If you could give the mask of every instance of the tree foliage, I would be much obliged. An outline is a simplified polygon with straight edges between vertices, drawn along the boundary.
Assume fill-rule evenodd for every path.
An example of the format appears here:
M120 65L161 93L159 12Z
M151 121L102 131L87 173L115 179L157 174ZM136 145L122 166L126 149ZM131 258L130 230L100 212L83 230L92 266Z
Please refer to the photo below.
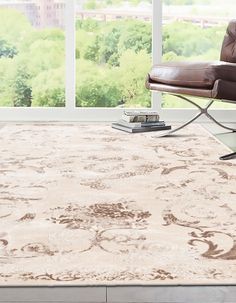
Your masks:
M0 58L2 57L13 58L18 53L16 47L11 45L6 41L4 40L0 40Z
M76 105L80 107L112 107L117 106L122 103L122 91L120 87L119 82L117 84L117 78L115 77L114 70L107 67L102 66L98 66L93 62L82 59L77 61L77 76L76 99Z
M13 103L15 107L20 107L18 106L25 107L30 107L32 102L32 89L30 83L30 74L23 68L25 67L18 67L17 72L12 86L13 90Z
M76 105L80 107L99 107L130 106L144 107L150 105L150 94L145 88L145 78L151 66L152 32L151 23L140 20L131 20L101 21L89 19L76 21ZM65 105L65 35L62 29L36 29L32 27L27 18L17 11L0 9L0 106L41 106L60 107ZM163 27L163 60L167 61L188 60L210 60L219 58L220 45L225 31L225 26L203 29L194 24L182 22L172 22ZM91 0L87 2L88 8L93 9L94 5L102 7L109 5L120 5L122 0L104 0L95 2ZM165 0L166 4L186 5L195 0ZM129 0L134 5L138 4L140 0Z
M32 106L38 106L42 107L46 106L51 107L63 107L65 104L65 70L64 66L54 69L47 70L40 73L35 77L31 80L32 90L32 95L33 97Z
M126 50L123 54L120 59L120 68L116 78L119 79L120 86L122 89L123 100L126 105L130 106L134 105L138 107L146 107L150 106L151 102L150 92L145 88L145 82L146 76L150 68L151 64L151 59L149 55L145 49L137 53L131 50Z
M79 57L96 62L100 64L105 64L107 63L111 66L119 66L119 61L123 53L127 50L132 50L136 53L142 50L146 50L149 55L151 52L152 42L151 25L152 24L137 20L127 20L119 21L101 22L99 26L92 26L92 28L96 29L91 31L91 27L87 25L90 24L89 20L85 20L86 26L82 26L83 22L80 21L77 32L77 50L80 55Z
M84 5L84 9L91 9L91 10L104 8L108 6L119 6L123 4L125 2L122 0L98 0L100 1L92 0L87 0ZM152 2L152 0L127 0L126 3L129 3L129 5L133 5L134 6L138 5L142 2L145 2L151 4ZM79 5L80 4L80 0L78 0Z
M21 13L15 10L7 9L2 9L1 7L0 14L0 39L6 41L11 45L15 46L17 49L20 43L21 44L23 40L28 33L32 31L32 27L26 17Z
M179 59L200 57L203 59L207 52L214 50L218 52L217 58L211 58L216 60L219 59L219 54L224 33L225 33L225 27L221 27L209 28L203 29L196 25L190 23L182 22L174 22L164 26L163 33L163 51L165 58L174 59Z

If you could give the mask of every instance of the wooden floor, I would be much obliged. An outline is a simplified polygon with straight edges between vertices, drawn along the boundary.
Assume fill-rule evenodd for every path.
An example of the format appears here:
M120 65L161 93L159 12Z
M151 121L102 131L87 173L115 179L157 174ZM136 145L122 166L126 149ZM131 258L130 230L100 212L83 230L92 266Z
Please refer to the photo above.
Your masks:
M213 286L171 286L147 287L136 286L108 287L104 286L98 287L18 287L4 287L0 288L0 302L8 303L9 302L22 302L47 303L51 302L58 303L95 303L103 303L107 302L112 303L188 303L236 303L236 280L234 285L229 286L223 285ZM226 133L216 126L212 124L204 124L205 128L215 135L220 140L225 144L229 146L232 150L236 151L236 133Z
M0 288L0 302L17 302L52 303L52 302L56 303L103 303L107 302L112 303L236 303L236 286L174 286L146 287L140 287L124 286L122 287L54 287L47 288L43 287L33 288L35 287L29 288L25 287L21 288Z

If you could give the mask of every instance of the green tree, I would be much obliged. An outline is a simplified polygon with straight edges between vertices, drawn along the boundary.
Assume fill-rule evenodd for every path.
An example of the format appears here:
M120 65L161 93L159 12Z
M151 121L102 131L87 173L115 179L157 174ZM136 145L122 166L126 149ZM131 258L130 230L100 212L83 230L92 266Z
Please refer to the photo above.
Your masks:
M61 107L65 106L65 66L56 69L52 69L43 71L31 80L32 88L32 98L33 96L32 106L55 107Z
M94 39L91 41L90 42L85 50L84 55L84 59L89 60L96 62L99 62L99 57L100 41L98 36L96 36L95 39Z
M128 50L132 50L136 53L137 53L142 50L146 50L147 53L150 54L152 50L152 28L151 23L138 20L129 20L124 22L124 26L121 37L120 38L118 47L121 53L124 51Z
M77 89L76 98L76 106L81 107L115 107L121 104L121 100L120 91L116 84L111 82L107 81L100 82L98 78L92 76L88 81L84 81L78 85Z
M20 12L16 10L10 9L2 9L1 7L0 14L0 35L1 39L6 41L11 45L13 45L18 49L19 44L21 44L24 38L27 34L33 30L33 29L26 16L25 16Z
M125 104L129 107L135 106L136 107L146 107L150 106L151 98L150 93L145 87L145 82L147 73L150 69L151 63L151 59L149 53L148 55L144 49L138 53L133 52L132 50L128 50L123 53L120 59L120 68L114 76L118 79L119 85L122 89L122 94Z
M25 70L23 66L17 69L17 72L12 86L13 90L13 103L15 107L30 107L32 102L32 89L29 81L30 77L30 74Z
M87 60L97 61L98 60L99 48L99 42L95 33L89 33L83 29L80 29L76 31L76 57L77 59L82 58L89 59Z
M98 6L96 2L96 0L88 0L85 4L85 8L88 9L93 10L98 8Z
M77 76L76 99L76 106L81 107L115 107L121 104L122 94L120 86L115 75L115 71L104 66L100 67L96 65L90 61L82 60L77 60Z
M104 23L100 21L95 20L90 18L84 20L78 19L77 18L76 25L76 30L81 29L85 30L87 32L95 32L99 30Z
M163 31L163 53L165 54L170 52L179 56L190 58L190 57L203 55L211 49L220 49L220 45L222 40L223 32L225 31L224 27L218 27L207 29L203 29L198 26L188 22L174 22L164 26ZM188 37L188 39L185 38Z
M117 66L119 61L119 51L118 46L120 37L121 37L123 25L119 23L119 24L112 22L107 27L102 33L99 38L101 44L100 49L100 59L99 59L101 63L108 63L113 66Z
M0 40L0 58L2 57L13 58L18 53L16 47L8 44L7 41L3 40Z
M12 84L16 73L15 72L16 67L15 63L15 59L7 58L8 57L3 57L1 58L0 59L0 106L8 106L10 107L14 105L13 103Z
M27 62L27 66L33 78L38 75L43 71L47 71L58 68L65 62L65 48L64 41L41 40L38 40L31 44L31 45L26 53L19 54L19 57L25 59L29 58Z
M63 48L64 50L65 38L65 32L60 29L41 29L43 30L36 29L38 30L34 29L33 30L26 33L20 44L19 51L20 52L27 53L31 47L34 43L39 41L54 42L59 44L64 47ZM40 46L38 44L39 48L40 50Z
M100 41L100 49L99 51L100 57L99 61L102 63L107 63L113 66L119 66L119 60L123 52L127 50L132 50L137 53L141 50L146 50L147 53L151 53L152 38L151 29L151 24L136 20L125 20L123 21L114 21L107 24L105 28L102 28L102 32L99 36L98 40Z

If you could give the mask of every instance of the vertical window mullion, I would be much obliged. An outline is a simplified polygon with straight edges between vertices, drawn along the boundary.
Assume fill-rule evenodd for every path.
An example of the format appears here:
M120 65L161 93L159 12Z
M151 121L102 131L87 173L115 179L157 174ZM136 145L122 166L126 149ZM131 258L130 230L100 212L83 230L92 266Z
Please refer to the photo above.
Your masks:
M152 29L152 62L153 64L157 64L161 62L162 58L162 0L153 0L153 8ZM161 112L161 93L153 92L152 95L152 109Z
M75 0L66 0L65 26L66 44L66 110L71 110L75 109L75 98L76 88L75 90L76 84L76 73L75 46L75 9L76 5L75 4Z

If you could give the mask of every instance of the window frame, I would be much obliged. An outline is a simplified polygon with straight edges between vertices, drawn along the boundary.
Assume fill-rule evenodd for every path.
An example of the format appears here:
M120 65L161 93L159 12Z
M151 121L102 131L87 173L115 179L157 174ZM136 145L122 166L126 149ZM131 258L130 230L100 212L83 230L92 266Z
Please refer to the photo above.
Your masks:
M75 10L76 4L76 0L66 0L65 23L65 33L66 53L65 57L66 63L66 100L65 107L60 108L56 107L0 107L0 121L113 121L119 119L119 118L123 112L123 108L88 108L76 107L75 99L76 91L76 68L75 45L76 30L75 26L76 22L76 15ZM153 64L157 64L161 62L162 54L162 31L162 0L153 0L152 36L152 58ZM159 111L163 119L170 121L183 121L193 116L197 111L193 109L166 109L161 107L161 94L153 91L150 110L155 110ZM236 114L236 110L232 109L213 109L212 111L216 118L224 122L233 122Z

